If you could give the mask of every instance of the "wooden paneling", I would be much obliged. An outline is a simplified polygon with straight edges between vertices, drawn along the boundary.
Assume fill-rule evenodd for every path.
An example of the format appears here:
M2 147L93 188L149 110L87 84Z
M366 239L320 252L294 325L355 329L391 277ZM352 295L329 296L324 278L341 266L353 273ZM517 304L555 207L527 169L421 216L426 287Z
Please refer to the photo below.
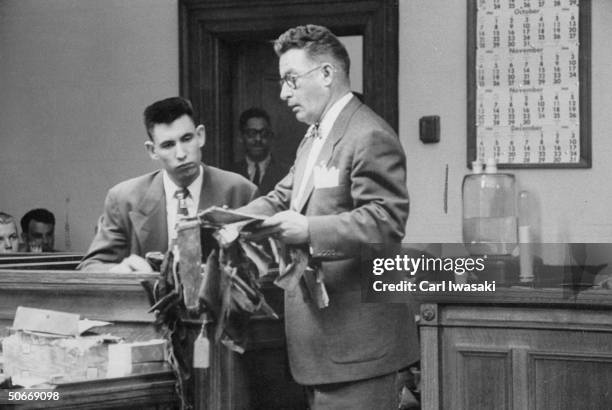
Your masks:
M457 370L455 374L460 376L456 381L457 390L452 393L454 397L461 397L461 406L457 406L457 409L473 410L480 409L507 409L512 387L512 366L509 351L491 351L470 347L457 350Z
M610 408L612 404L612 392L610 388L612 384L612 354L574 355L561 352L557 353L544 353L530 354L528 366L529 370L530 401L533 409L603 409Z
M612 381L612 292L600 290L587 290L569 297L567 291L549 289L505 288L488 295L476 294L418 294L422 304L420 321L423 389L422 409L544 409L597 409L612 408L612 394L608 392Z

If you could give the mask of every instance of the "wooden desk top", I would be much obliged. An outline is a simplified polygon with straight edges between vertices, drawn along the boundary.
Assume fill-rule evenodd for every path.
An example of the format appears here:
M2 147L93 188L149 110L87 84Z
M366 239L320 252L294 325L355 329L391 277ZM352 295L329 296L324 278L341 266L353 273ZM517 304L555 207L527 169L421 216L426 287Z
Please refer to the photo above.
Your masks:
M99 409L105 408L116 409L157 409L176 408L178 400L175 390L175 380L172 372L160 372L114 378L100 379L54 385L50 385L44 390L53 393L57 392L58 400L18 400L8 401L9 391L23 393L27 393L41 390L0 390L0 408L6 405L15 410L26 409Z
M546 307L582 308L587 307L605 309L612 309L612 290L592 288L580 289L574 289L570 287L556 288L536 288L517 286L511 287L496 287L495 292L430 292L418 291L414 292L415 299L421 303L454 304L493 305L516 305Z
M0 327L10 326L18 306L47 309L78 314L87 319L108 321L114 323L112 330L118 332L117 336L125 337L129 341L152 339L158 337L153 325L154 315L147 312L150 304L140 283L141 279L156 279L157 273L143 273L121 274L72 271L30 270L0 270Z
M79 253L63 252L30 253L19 252L21 253L0 254L0 265L19 263L31 263L67 261L80 261L84 255Z

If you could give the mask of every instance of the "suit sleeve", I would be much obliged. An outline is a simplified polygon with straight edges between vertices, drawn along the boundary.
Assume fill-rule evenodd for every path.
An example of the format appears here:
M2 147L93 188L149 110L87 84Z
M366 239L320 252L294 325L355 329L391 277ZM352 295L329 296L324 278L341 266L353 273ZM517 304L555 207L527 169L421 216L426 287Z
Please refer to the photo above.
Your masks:
M237 189L236 190L237 194L232 201L230 207L236 207L241 206L247 204L259 196L259 191L256 185L245 179L244 182L236 185Z
M350 171L350 193L354 209L336 214L308 216L311 250L314 258L341 259L359 255L367 244L377 244L400 243L403 237L409 210L409 201L406 184L406 168L405 155L397 137L387 132L379 130L369 132L355 139L355 146Z
M111 189L106 197L104 207L104 212L97 223L96 233L88 251L79 265L76 269L90 271L106 271L116 264L121 262L129 253L129 238L126 236L128 231L122 216L116 199Z

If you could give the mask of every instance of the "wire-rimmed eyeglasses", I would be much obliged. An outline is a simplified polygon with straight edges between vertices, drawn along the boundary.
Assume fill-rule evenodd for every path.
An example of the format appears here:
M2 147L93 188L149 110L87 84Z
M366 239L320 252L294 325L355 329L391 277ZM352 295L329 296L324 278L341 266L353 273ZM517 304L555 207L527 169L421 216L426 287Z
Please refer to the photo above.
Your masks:
M306 72L301 74L286 74L281 78L279 80L279 84L281 88L285 83L292 89L296 89L297 87L297 79L305 76L313 72L318 69L322 68L325 64L321 64Z

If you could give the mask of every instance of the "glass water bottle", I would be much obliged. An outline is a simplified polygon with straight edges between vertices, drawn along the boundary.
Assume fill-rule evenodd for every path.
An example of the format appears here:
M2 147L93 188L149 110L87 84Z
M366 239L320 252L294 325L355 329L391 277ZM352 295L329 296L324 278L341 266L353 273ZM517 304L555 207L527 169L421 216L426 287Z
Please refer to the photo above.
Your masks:
M495 162L487 162L485 173L475 173L465 176L462 189L463 203L463 240L469 252L473 255L510 255L515 249L517 242L517 220L515 198L515 179L512 174L498 173Z

